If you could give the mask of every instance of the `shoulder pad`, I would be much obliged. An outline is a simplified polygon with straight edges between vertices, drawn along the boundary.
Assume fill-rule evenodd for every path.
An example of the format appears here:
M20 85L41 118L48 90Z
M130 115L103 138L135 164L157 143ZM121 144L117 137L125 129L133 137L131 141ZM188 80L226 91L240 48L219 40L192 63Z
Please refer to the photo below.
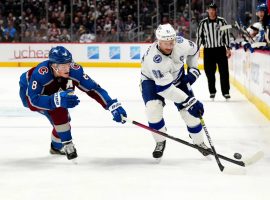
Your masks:
M78 65L80 64L74 63L75 64L71 65L70 72L70 77L72 77L78 80L80 80L80 79L83 75L84 74L82 66Z

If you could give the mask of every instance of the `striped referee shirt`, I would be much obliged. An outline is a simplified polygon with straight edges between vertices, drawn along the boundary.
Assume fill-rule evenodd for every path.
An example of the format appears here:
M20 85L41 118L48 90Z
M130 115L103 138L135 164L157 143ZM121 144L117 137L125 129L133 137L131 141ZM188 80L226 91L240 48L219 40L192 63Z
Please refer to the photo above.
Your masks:
M224 18L217 16L216 20L212 20L208 17L202 20L199 25L197 32L197 42L198 48L202 45L206 48L212 48L226 46L224 47L229 47L229 33L228 29L226 30L221 31L219 28L222 26L227 25L227 23Z

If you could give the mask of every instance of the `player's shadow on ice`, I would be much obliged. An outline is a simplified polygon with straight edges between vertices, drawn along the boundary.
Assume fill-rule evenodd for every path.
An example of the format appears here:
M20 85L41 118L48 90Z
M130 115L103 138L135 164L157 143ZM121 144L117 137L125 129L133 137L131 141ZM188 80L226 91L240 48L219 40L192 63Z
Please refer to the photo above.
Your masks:
M235 100L231 99L227 101L222 99L218 99L213 101L214 100L208 99L201 99L202 102L213 103L247 103L247 100L236 100L238 99Z
M202 162L207 162L207 159L203 157L204 158L183 158L185 159L179 158L163 158L160 162L155 159L150 157L148 158L122 158L124 157L118 158L104 158L106 157L100 158L101 157L97 158L90 158L85 164L92 166L107 168L116 167L123 167L121 168L129 167L134 166L132 167L147 166L151 166L159 165L164 167L165 166L169 167L169 166L173 167L177 167L185 165L185 166L192 165L195 163Z
M208 163L206 158L164 158L159 162L151 157L147 158L141 158L117 157L113 158L101 157L78 157L76 166L71 160L67 160L65 156L53 156L50 155L42 157L37 157L21 159L12 159L2 162L1 165L2 170L5 170L2 168L7 168L8 171L13 169L20 170L27 170L31 169L31 171L37 170L38 171L45 169L50 169L64 166L69 167L84 167L98 169L104 169L117 168L121 169L126 168L135 168L144 166L145 167L149 166L150 167L156 166L167 167L171 167L192 166L196 163L200 162L201 164Z

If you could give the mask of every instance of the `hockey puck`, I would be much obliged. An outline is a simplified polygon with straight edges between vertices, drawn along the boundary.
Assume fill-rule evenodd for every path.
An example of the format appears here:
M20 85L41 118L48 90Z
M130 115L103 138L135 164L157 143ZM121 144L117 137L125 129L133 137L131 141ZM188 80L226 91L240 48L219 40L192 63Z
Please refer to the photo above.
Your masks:
M239 153L234 153L234 158L237 159L241 159L242 157L243 156Z

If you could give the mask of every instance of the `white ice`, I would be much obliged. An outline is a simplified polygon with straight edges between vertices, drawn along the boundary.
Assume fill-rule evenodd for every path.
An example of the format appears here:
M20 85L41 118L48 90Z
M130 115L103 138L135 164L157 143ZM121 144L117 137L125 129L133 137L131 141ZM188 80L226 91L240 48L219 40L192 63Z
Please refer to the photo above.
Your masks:
M167 139L167 147L162 160L159 164L151 157L155 144L150 132L128 123L121 125L113 121L111 114L86 95L76 90L81 100L80 106L70 110L73 139L79 155L77 166L62 156L54 156L49 154L50 139L52 128L46 118L38 114L23 108L18 95L18 83L20 74L27 69L23 68L0 68L0 200L57 200L61 199L70 200L157 200L173 199L194 200L198 199L217 200L270 200L270 125L268 120L242 95L232 85L231 92L232 99L227 103L221 95L217 80L218 91L215 103L209 100L206 79L203 71L201 77L193 87L196 97L204 102L205 110L204 121L213 140L217 152L231 158L235 152L240 152L245 159L260 149L266 154L263 159L251 166L246 167L246 175L230 175L221 173L214 158L206 159L196 150L175 141ZM140 69L118 69L106 68L100 69L88 68L84 70L114 97L121 101L128 114L128 118L147 124L139 87ZM185 125L171 102L167 102L164 115L169 134L191 142L188 135ZM221 160L222 164L226 167L243 168L234 164Z

